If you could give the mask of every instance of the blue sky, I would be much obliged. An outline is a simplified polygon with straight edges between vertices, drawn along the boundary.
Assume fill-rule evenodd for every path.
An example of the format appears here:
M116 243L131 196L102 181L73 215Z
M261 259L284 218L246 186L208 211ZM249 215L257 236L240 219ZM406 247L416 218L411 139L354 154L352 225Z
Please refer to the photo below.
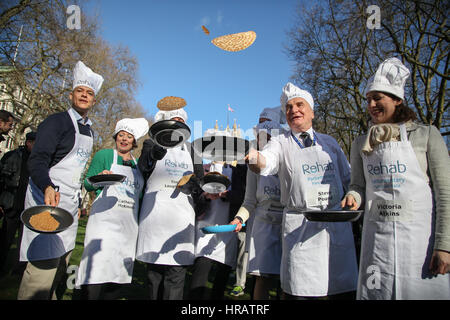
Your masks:
M230 127L235 119L246 134L255 125L263 108L277 106L282 88L292 75L293 64L282 49L287 42L286 32L294 25L297 0L290 0L131 0L127 1L111 0L97 0L88 15L98 13L101 20L101 34L109 43L126 45L137 58L140 66L138 78L141 83L136 98L152 116L157 112L156 103L165 96L182 96L187 102L188 124L191 128L193 137L198 138L201 130L193 131L195 121L202 121L202 130L213 127L217 119L220 126L226 127L228 103L235 111L229 113ZM257 35L256 41L248 49L238 52L226 52L211 44L211 40L217 36L254 30ZM209 36L202 31L203 24L211 31Z

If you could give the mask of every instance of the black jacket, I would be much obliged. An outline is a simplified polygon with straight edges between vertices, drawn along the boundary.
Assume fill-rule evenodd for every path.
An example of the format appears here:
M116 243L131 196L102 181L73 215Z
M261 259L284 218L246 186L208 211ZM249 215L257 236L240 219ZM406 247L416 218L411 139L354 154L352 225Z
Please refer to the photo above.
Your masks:
M232 167L231 187L226 196L226 200L228 200L230 204L229 211L229 221L232 221L237 213L242 204L244 200L246 188L247 164L237 164L236 167ZM245 232L245 227L241 230Z
M30 174L34 184L44 193L47 186L55 186L49 177L49 169L59 163L73 148L75 141L75 128L72 122L69 111L52 114L48 117L39 125L35 142L28 165ZM80 134L93 137L93 132L89 124L83 124L78 121L78 127Z
M148 139L144 141L142 150L138 162L138 167L143 175L145 183L152 173L156 165L157 159L155 159L155 156L159 151L160 153L162 148L155 144L154 140ZM194 206L196 216L201 215L205 210L208 204L208 200L201 196L204 191L198 185L193 189L191 195L194 201L195 207ZM189 150L191 157L193 163L194 173L197 179L201 179L204 175L202 159L195 153L192 146L189 142L184 142Z
M18 216L23 210L26 191L28 185L29 175L27 164L28 159L30 154L26 148L27 147L20 147L7 153L6 153L1 160L0 183L0 205L6 213L6 215L11 217Z

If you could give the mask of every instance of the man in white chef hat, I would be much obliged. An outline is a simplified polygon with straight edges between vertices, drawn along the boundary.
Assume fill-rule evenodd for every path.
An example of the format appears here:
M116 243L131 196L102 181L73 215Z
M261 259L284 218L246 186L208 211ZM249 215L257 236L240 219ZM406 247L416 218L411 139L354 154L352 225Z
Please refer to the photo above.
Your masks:
M161 110L156 113L155 118L155 122L166 120L174 120L186 123L188 118L187 114L185 110L181 108L176 110L166 111Z
M95 98L101 88L103 81L103 77L95 73L79 60L73 71L73 91L68 95L72 105L67 111L50 115L39 126L35 143L28 162L30 179L25 201L25 209L39 205L46 205L57 206L66 210L74 217L74 223L66 230L55 234L41 234L25 228L20 249L20 261L29 261L22 279L18 294L18 299L55 299L54 290L64 273L72 251L74 247L78 224L78 215L79 197L81 189L81 176L85 166L91 154L93 143L93 133L91 129L91 122L86 115L96 102Z
M259 117L259 123L268 122L272 122L277 125L286 123L286 119L283 111L279 105L278 107L266 108L264 108Z
M196 213L205 201L200 187L195 188L189 196L175 188L182 177L194 173L198 179L203 178L203 168L201 160L194 160L195 154L190 143L186 141L180 145L172 148L164 148L156 144L152 139L147 139L144 143L138 165L146 181L146 185L139 216L139 227L136 259L147 264L147 271L149 295L151 300L156 300L161 293L163 300L182 300L187 266L194 264L195 219ZM183 108L170 111L159 111L155 116L155 121L174 120L185 123L187 119L187 113ZM162 292L158 289L162 287Z
M284 207L282 226L282 258L280 274L281 286L287 299L300 299L324 296L333 296L346 293L350 295L354 294L357 282L357 264L351 222L310 222L300 212L306 210L327 210L340 209L340 202L350 181L350 167L345 155L336 140L330 136L316 132L313 128L314 110L314 100L309 92L301 89L291 83L287 83L282 90L280 103L290 129L272 138L262 151L251 150L247 158L251 170L264 176L278 174L281 188L281 203Z

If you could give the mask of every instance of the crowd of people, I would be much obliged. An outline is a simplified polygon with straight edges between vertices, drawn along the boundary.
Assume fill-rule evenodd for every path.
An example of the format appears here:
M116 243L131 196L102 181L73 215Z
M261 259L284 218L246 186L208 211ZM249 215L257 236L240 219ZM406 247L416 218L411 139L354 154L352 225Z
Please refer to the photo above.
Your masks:
M18 294L19 300L56 298L55 291L66 270L77 237L81 187L95 194L86 229L83 252L76 279L83 300L116 299L123 284L132 283L135 260L145 263L149 298L170 300L223 299L230 273L236 269L236 280L231 295L243 295L247 274L255 278L252 299L268 300L271 288L279 288L280 299L300 300L321 298L355 300L450 299L450 161L446 145L437 127L417 123L415 113L405 104L404 87L410 71L397 58L390 58L381 63L375 74L369 79L365 92L371 127L367 133L356 138L351 147L350 163L335 138L313 129L314 99L309 92L288 82L281 90L280 106L263 109L254 128L257 149L251 148L242 163L212 161L208 170L225 176L231 183L224 192L208 194L197 183L186 193L176 186L187 174L199 179L206 175L202 160L187 140L174 148L164 148L150 138L145 140L139 158L131 153L149 130L148 120L124 118L117 122L113 137L116 147L95 152L85 175L84 171L92 152L93 134L88 114L103 83L102 77L80 62L75 66L69 111L51 115L41 123L37 131L27 134L25 145L4 155L1 161L0 212L3 216L1 235L1 268L16 233L19 229L20 255L17 265L23 272ZM75 223L60 233L40 233L21 227L19 215L24 209L44 204L63 208L72 214ZM354 232L351 222L311 222L301 213L306 210L338 210L342 208L364 209L360 254L356 252ZM169 120L187 123L187 113L182 107L168 111L160 110L155 116L155 122ZM127 178L121 183L101 187L90 183L90 176L121 174ZM235 224L235 232L210 234L202 233L202 226ZM0 114L0 134L6 134L12 128L14 116L2 110ZM207 282L213 276L213 287L209 294ZM187 270L193 271L186 291Z

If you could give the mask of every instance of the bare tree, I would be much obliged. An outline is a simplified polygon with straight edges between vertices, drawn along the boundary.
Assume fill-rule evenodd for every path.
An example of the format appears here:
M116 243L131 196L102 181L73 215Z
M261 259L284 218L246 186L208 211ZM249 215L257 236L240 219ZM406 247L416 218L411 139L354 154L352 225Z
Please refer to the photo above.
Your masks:
M450 134L449 130L450 122L448 115L449 104L447 90L447 82L450 77L449 69L450 49L449 43L450 35L448 20L450 5L448 1L386 1L382 3L382 11L393 13L387 15L381 20L382 30L388 36L394 47L394 52L399 54L411 68L411 80L408 89L412 102L422 123L432 124L442 129L444 135Z
M8 83L10 94L17 107L15 111L19 118L16 135L16 144L27 127L36 127L49 114L66 110L71 106L68 97L72 89L72 68L78 60L82 60L96 72L102 75L105 80L101 90L96 97L97 102L91 115L94 120L94 129L101 133L114 130L114 117L126 117L130 114L146 117L146 113L133 97L139 85L138 78L138 63L127 47L110 45L98 35L97 18L81 14L81 29L72 31L66 27L68 1L62 0L46 0L38 2L34 0L35 6L23 9L0 33L1 48L0 55L3 63L10 66L8 73L3 75L3 80ZM95 143L95 151L103 147L103 142L108 141L103 134L98 134ZM19 54L15 60L20 29L22 29ZM17 90L21 93L23 99L18 99Z
M378 1L381 12L381 29L374 29L367 26L369 3L365 1L347 0L330 0L312 6L307 2L300 3L297 15L297 23L288 34L289 40L286 50L289 57L296 62L297 70L293 78L295 82L311 91L315 99L315 127L334 136L341 144L345 152L349 155L352 139L368 129L368 119L365 102L364 89L370 76L374 74L378 65L385 59L392 56L397 56L408 66L412 73L411 80L406 89L407 102L415 108L421 121L425 123L431 123L444 130L449 124L449 119L444 116L448 111L448 102L445 104L446 82L448 75L448 28L444 12L448 10L448 4L444 1L414 2L415 8L407 1Z
M10 66L8 73L2 75L2 81L8 84L9 95L15 104L15 112L19 119L16 130L16 146L26 127L36 127L47 116L52 113L67 110L67 105L62 103L65 92L63 86L64 81L69 82L69 75L66 71L76 62L78 53L93 48L95 41L96 24L83 16L83 29L74 31L66 29L66 3L62 0L48 0L46 1L32 1L32 5L27 6L18 14L0 31L0 40L2 44L0 51L0 56L4 65ZM68 51L70 47L76 47L77 51Z
M14 18L16 16L26 9L33 5L32 0L20 0L17 4L17 1L6 0L0 4L0 28L3 28L7 26Z

